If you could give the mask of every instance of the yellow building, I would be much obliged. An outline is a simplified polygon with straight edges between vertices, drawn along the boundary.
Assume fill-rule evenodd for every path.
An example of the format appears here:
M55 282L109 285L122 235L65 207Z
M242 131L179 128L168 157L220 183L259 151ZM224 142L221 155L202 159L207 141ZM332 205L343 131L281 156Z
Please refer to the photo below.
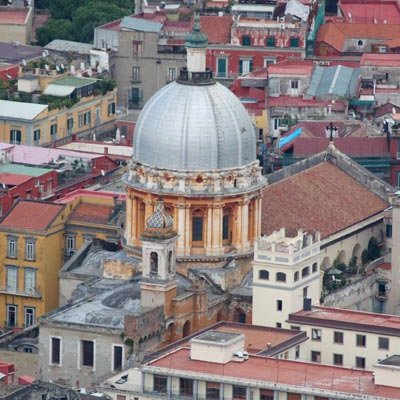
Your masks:
M0 273L0 326L10 328L31 326L35 324L38 317L58 306L58 272L63 262L62 247L63 233L66 214L64 205L30 200L22 200L17 203L4 218L0 225L0 260L1 264Z
M98 129L105 125L113 122L116 118L116 90L109 86L105 88L105 82L90 78L84 78L69 76L63 76L48 83L43 93L46 104L26 103L4 100L0 100L0 141L17 144L40 145L54 141L71 135ZM32 93L40 90L39 77L33 76L20 77L18 84L18 90L28 96Z

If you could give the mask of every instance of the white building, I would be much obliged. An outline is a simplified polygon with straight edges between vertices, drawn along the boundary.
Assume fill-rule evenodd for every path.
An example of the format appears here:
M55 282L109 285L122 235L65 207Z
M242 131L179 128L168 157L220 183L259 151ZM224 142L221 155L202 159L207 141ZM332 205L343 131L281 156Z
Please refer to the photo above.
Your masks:
M308 299L314 304L319 304L321 291L320 278L320 233L309 234L300 230L295 237L290 237L286 234L285 229L281 229L268 236L260 238L255 245L253 267L253 323L257 325L282 327L286 327L286 321L288 314L302 309L304 300Z

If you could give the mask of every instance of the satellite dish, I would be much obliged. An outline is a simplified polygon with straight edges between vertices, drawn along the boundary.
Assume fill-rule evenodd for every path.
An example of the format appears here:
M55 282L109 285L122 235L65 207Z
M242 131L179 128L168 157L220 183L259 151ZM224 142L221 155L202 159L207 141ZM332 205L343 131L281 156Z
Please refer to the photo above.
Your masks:
M50 68L48 64L45 64L45 68L48 72L50 69Z
M396 114L397 112L396 113L396 108L394 107L392 107L392 114Z
M5 183L2 183L2 187L3 189L7 189L7 187Z
M27 64L26 60L24 59L23 58L22 63L25 67Z
M64 69L65 69L65 67L63 63L61 63L61 68Z
M57 64L56 67L57 72L60 72L60 68Z
M102 168L101 170L101 175L104 176L105 176L105 172Z

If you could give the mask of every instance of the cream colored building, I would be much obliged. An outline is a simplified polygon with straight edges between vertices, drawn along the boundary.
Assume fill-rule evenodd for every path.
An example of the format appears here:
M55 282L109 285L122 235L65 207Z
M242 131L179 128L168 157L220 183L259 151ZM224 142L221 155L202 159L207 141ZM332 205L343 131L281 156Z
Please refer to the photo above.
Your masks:
M288 327L286 321L288 314L302 309L305 298L314 304L319 304L321 289L320 258L320 233L310 234L299 230L295 237L287 237L284 227L281 229L266 237L259 238L256 242L254 251L253 272L253 323L257 325L283 327Z

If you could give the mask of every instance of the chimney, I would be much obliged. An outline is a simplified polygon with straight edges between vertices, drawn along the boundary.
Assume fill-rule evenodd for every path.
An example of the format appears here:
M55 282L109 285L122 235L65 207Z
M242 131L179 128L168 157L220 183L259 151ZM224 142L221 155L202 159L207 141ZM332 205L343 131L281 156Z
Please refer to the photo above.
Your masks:
M104 147L104 154L107 155L109 154L109 150L108 147Z

